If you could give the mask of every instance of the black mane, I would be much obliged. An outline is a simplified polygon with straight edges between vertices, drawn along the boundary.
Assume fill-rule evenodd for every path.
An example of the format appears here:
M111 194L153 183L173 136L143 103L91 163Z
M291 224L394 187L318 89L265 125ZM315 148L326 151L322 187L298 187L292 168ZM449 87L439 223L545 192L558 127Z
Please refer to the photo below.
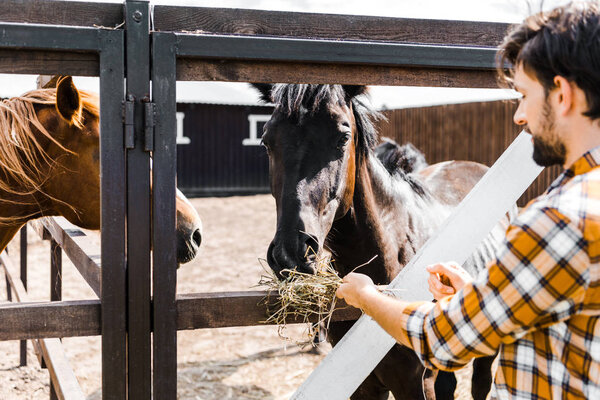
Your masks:
M289 117L298 118L303 111L312 115L328 104L346 105L351 102L357 127L358 147L359 154L365 156L374 149L378 141L378 133L374 124L377 120L384 119L383 115L362 101L358 97L366 92L366 88L362 86L353 86L313 84L277 84L272 88L270 96L277 109Z
M407 173L417 172L428 166L428 164L423 153L412 144L408 142L402 145L389 138L383 137L381 142L375 149L375 154L391 175L400 171Z

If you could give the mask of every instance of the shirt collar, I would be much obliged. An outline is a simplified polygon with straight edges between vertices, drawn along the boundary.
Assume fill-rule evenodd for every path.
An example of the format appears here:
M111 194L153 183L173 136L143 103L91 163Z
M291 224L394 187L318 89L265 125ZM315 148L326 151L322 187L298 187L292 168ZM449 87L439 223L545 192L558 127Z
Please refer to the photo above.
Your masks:
M550 193L555 189L563 185L572 178L577 175L585 174L594 168L600 165L600 145L590 150L584 154L567 169L563 171L553 183L547 189L546 193Z
M585 154L576 161L573 164L568 170L570 170L573 176L583 174L588 172L599 165L600 165L600 146L598 146L585 153Z

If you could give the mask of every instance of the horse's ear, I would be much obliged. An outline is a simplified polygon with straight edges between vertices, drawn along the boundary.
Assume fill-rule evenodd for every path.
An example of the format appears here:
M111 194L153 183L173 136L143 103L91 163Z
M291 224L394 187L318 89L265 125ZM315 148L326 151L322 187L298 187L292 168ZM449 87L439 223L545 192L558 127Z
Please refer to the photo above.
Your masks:
M251 86L258 90L260 92L261 96L260 95L261 101L262 101L266 103L271 103L272 102L271 93L274 85L270 84L262 83L251 83Z
M81 100L80 95L72 80L72 76L65 76L58 79L56 90L56 108L61 117L72 124L76 122L81 112Z
M355 97L360 95L365 94L368 92L368 87L363 85L342 85L343 88L346 95L347 100L349 100Z

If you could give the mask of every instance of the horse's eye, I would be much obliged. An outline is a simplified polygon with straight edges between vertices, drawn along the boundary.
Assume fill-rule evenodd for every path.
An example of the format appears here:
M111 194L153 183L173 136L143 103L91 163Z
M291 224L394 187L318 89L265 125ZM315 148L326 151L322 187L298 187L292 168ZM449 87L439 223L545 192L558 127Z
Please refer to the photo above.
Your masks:
M339 140L337 146L338 149L342 149L348 142L350 140L351 136L350 134L344 134Z

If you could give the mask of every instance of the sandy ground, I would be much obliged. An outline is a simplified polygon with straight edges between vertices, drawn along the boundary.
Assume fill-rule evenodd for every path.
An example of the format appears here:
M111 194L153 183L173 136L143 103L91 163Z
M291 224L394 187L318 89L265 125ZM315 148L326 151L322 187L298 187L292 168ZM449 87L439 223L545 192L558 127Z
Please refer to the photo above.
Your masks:
M287 399L324 357L278 338L276 327L268 326L185 331L178 332L178 398L198 400L251 399ZM258 259L263 257L275 230L275 204L270 195L257 196L193 199L192 202L202 217L204 228L203 244L199 256L192 262L181 267L178 273L178 293L250 290L257 283L262 272ZM0 400L31 400L48 398L48 372L40 367L29 344L29 366L19 367L18 341L0 342ZM83 390L90 400L101 399L100 339L96 337L64 338L65 350ZM47 300L49 296L49 243L40 240L35 233L29 232L29 292L31 300ZM63 257L63 299L68 300L95 298L93 294L68 259ZM456 398L463 400L469 399L469 381L461 377ZM18 237L9 246L14 261L18 262ZM5 279L0 275L0 302L6 301ZM291 333L299 334L305 326L296 326ZM328 343L320 346L323 354L330 350ZM98 241L99 237L91 235L91 239Z

